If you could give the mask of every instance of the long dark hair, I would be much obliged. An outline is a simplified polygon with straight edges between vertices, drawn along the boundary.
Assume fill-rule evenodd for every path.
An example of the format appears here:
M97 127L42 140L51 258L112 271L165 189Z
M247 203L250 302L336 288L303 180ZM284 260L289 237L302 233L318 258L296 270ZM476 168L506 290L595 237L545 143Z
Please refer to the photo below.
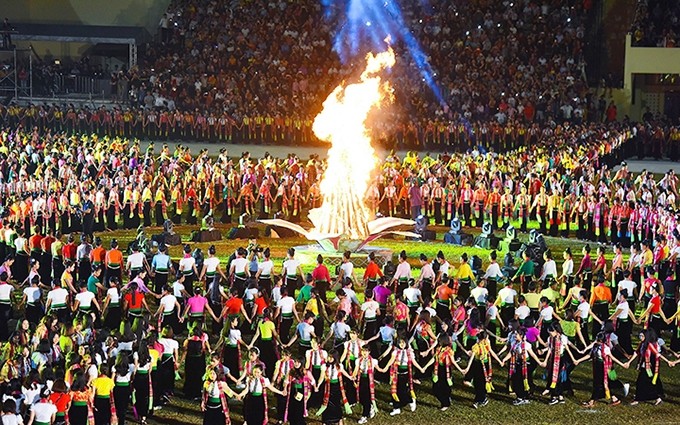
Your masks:
M121 377L126 376L129 372L129 360L127 355L123 353L122 353L117 356L115 367L116 371L116 375Z
M144 339L139 345L137 349L137 351L138 361L140 365L145 365L151 361L151 357L149 353L148 340Z

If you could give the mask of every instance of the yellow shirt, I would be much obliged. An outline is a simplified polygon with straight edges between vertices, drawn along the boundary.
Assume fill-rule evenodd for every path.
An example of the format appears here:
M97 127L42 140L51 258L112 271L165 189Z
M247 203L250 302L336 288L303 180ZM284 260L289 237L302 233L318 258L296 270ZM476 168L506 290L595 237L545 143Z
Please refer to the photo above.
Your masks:
M261 323L260 322L259 327L260 335L263 340L268 340L272 339L273 335L273 331L275 330L275 326L273 322L271 321L266 321Z
M155 349L149 349L149 354L151 358L151 366L154 371L157 367L158 361L160 357L160 353Z
M313 299L308 300L306 307L305 306L305 311L309 311L313 313L315 316L319 316L319 310L318 303L317 299Z
M71 273L65 270L62 274L60 281L61 283L61 287L67 289L69 289L68 283L73 281L71 280L73 280Z
M53 242L50 248L52 256L55 257L60 257L62 254L62 250L63 244L61 241L57 240L58 241Z
M468 263L463 263L458 270L458 274L457 276L459 280L462 279L468 279L472 280L474 279L474 275L470 266Z
M96 378L92 382L92 386L95 392L95 396L104 397L109 397L115 385L114 380L106 376L101 376Z
M527 305L530 309L538 309L540 301L541 295L536 293L525 293L527 294L523 294L525 298Z

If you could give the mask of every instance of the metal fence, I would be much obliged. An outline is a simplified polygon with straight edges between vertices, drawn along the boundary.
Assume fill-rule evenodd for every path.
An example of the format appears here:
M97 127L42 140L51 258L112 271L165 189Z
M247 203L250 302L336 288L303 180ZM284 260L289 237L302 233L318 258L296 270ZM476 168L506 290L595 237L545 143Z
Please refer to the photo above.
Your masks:
M83 94L90 95L97 98L109 98L111 95L111 87L110 80L99 77L68 75L55 75L51 90L55 95L74 94Z

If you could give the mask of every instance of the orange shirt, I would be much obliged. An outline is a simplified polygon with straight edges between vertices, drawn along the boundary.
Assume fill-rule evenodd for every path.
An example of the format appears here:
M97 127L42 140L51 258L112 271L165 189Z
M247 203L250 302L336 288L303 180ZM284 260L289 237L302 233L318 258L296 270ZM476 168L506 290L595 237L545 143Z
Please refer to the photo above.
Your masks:
M97 264L101 264L104 262L106 255L106 251L103 247L99 246L99 247L94 248L91 253L91 262ZM121 260L122 258L122 253L121 255Z
M83 391L74 391L70 393L70 394L72 398L73 402L89 402L89 401L91 397L91 389L87 389Z
M611 304L612 298L611 292L609 288L602 284L599 284L592 289L591 301L590 301L591 305L599 301L606 301Z
M452 288L451 288L447 285L440 285L437 289L437 299L443 301L448 301L454 294L454 292Z
M105 261L107 265L116 265L120 267L123 263L123 257L122 252L117 249L112 249L106 253L106 259Z

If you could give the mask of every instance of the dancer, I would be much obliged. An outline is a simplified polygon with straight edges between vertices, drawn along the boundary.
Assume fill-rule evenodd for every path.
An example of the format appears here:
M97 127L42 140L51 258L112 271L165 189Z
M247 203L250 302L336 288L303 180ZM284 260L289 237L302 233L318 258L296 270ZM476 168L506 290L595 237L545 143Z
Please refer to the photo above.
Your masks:
M659 376L661 360L664 360L669 366L673 367L676 363L668 360L661 352L661 348L659 344L657 334L654 328L649 328L639 333L639 344L637 349L625 365L627 369L637 358L638 362L637 364L638 376L636 382L636 391L634 399L631 405L636 405L642 402L649 402L655 405L661 404L664 397L664 391L660 375Z
M409 347L405 339L399 338L396 343L391 349L391 355L390 359L384 367L375 369L383 373L390 369L390 375L391 394L393 399L392 403L393 409L390 413L391 416L400 415L402 407L409 406L413 413L416 409L416 399L413 384L413 372L412 368L415 367L422 372L424 372L415 358L414 351Z
M452 366L455 366L464 376L468 371L468 369L464 370L459 366L455 358L455 352L454 343L449 335L441 334L437 341L437 346L433 358L421 369L425 370L434 364L434 370L432 376L434 393L440 403L440 411L446 411L451 405L451 394L453 387L453 383Z
M325 383L324 387L323 400L320 408L317 412L317 416L321 416L323 425L343 425L343 412L348 415L351 414L351 408L347 398L343 377L352 380L352 377L347 372L340 361L340 355L336 350L332 350L329 354L324 365L322 367L320 378L317 382L314 391L319 392L321 385Z
M268 378L264 376L263 366L260 364L255 364L245 380L245 388L239 395L240 398L244 398L244 418L246 423L251 424L268 424L268 419L267 390L282 396L287 396L285 389L281 391L274 387Z
M241 399L241 396L233 392L224 380L224 372L219 368L211 368L208 372L203 387L203 395L201 405L201 409L203 412L203 425L218 425L222 424L231 425L230 413L227 401L227 397Z
M305 370L303 359L299 358L294 358L292 370L289 373L289 378L287 390L285 411L283 421L293 425L306 425L306 422L308 402L311 395L313 384L311 374Z
M473 404L473 408L478 409L488 405L488 393L494 390L492 379L493 375L493 370L491 360L493 358L503 367L503 363L492 348L485 330L478 333L477 341L473 346L471 350L471 356L469 364L465 374L467 375L468 371L471 373L475 396Z
M513 402L514 406L529 404L530 400L528 399L529 383L528 360L530 356L540 367L545 367L546 363L541 361L534 352L530 343L526 341L525 332L524 328L518 328L513 335L513 340L509 340L510 349L507 355L503 358L502 363L509 361L509 371L510 389L516 394L516 398Z

